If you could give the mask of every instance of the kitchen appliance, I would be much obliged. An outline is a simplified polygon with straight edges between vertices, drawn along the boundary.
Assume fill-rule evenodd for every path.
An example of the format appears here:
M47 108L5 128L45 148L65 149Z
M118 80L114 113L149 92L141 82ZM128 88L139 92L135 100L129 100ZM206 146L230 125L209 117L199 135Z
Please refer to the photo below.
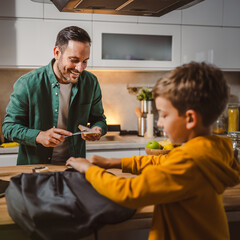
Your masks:
M163 15L174 10L179 9L187 8L205 0L113 0L53 0L31 0L35 2L53 3L57 8L61 12L69 12L92 13L106 14L125 15L129 15L150 16L154 16L158 17Z
M147 122L146 117L142 116L138 118L138 136L144 137L144 135L146 131L146 124Z
M140 100L140 108L136 108L135 111L138 117L138 136L145 136L149 138L153 138L154 132L154 116L152 112L153 108L153 101L142 100L141 102Z

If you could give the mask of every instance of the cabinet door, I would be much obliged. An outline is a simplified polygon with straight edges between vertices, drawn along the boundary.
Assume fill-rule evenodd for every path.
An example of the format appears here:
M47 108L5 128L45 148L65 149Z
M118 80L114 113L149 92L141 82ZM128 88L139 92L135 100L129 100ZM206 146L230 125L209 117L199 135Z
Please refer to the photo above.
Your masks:
M223 28L222 30L223 34L222 39L222 68L228 70L240 70L240 28Z
M0 15L2 17L21 17L43 18L43 5L44 4L35 2L28 0L1 0Z
M224 0L223 22L223 26L240 26L240 1L238 0Z
M5 19L0 21L1 36L0 41L1 46L0 51L1 58L0 59L0 67L24 67L33 68L42 66L47 65L54 56L53 54L53 50L58 32L64 27L74 25L79 26L83 28L88 32L91 38L92 33L91 28L91 23L89 22L73 21L75 22L69 21L47 20L43 21L42 19L25 19L9 20ZM90 56L89 64L87 65L92 66L91 61L92 57Z
M0 41L1 46L0 51L1 58L0 59L0 66L5 67L25 67L23 66L33 67L40 66L42 62L43 50L42 40L45 37L42 33L42 21L35 19L25 19L9 20L5 19L0 21L1 36Z
M201 27L197 26L193 27L187 26L182 26L182 63L186 63L192 61L196 61L200 62L203 61L215 64L217 66L223 70L233 70L235 71L240 69L240 50L239 46L240 38L240 28L230 28L208 27Z
M87 159L93 155L97 155L108 158L119 158L126 157L139 156L139 149L131 149L127 150L97 150L87 151L86 156Z
M180 64L180 26L174 25L164 25L142 24L136 24L132 23L126 24L121 23L97 22L93 22L93 66L99 68L149 69L161 70L174 68L176 66ZM107 41L107 36L110 39Z
M92 23L88 21L70 21L58 20L54 20L48 19L50 20L44 20L43 22L42 35L44 36L42 39L42 45L44 54L42 54L42 61L44 65L50 61L54 56L53 54L53 50L58 32L64 28L70 26L77 26L82 28L87 31L91 39L92 39ZM90 57L88 61L88 67L92 67L92 48L91 46Z
M1 155L0 156L0 166L16 166L17 162L17 158L18 154L3 154Z
M206 0L208 1L203 1L191 7L182 10L182 24L195 25L207 25L218 26L222 26L222 22L223 4L223 0Z
M222 46L222 28L215 27L183 26L182 29L182 63L187 63L191 61L196 61L200 62L203 61L211 63L217 65L218 67L222 67L222 59L224 58Z
M139 156L146 156L147 155L144 147L143 149L139 149Z

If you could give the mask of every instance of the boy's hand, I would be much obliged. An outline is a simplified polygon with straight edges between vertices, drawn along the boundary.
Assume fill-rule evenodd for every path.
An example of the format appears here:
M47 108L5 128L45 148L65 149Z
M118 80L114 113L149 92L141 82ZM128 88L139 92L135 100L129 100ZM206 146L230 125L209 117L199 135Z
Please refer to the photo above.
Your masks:
M105 158L97 155L93 155L89 158L89 162L100 167L107 169L107 168L111 168L110 164L110 160L109 158Z
M87 170L92 166L94 165L90 163L87 159L83 158L76 158L72 157L68 159L66 163L67 166L70 166L81 173L86 173Z
M119 168L120 170L121 166L121 159L117 158L106 158L96 155L94 155L89 158L89 162L93 164L106 169L113 168Z

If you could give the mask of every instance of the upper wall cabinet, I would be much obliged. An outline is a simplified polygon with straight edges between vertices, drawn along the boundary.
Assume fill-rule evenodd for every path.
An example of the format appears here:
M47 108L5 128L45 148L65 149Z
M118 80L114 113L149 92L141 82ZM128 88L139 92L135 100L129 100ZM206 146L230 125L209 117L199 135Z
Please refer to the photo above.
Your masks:
M216 27L182 26L182 63L186 63L190 61L196 61L200 62L203 61L208 62L214 64L224 70L240 70L240 50L239 46L240 38L240 28L226 28Z
M31 0L1 0L0 15L2 17L22 17L29 18L27 17L36 18L43 18L43 4L30 1Z
M224 4L223 21L223 26L236 26L240 27L240 0L224 0Z
M173 68L180 64L180 26L172 25L160 25L138 24L131 23L127 24L121 23L109 23L93 22L93 67L100 68L148 69L162 70Z
M0 46L2 46L0 49L0 66L3 67L27 67L25 66L31 67L37 65L42 65L41 58L43 57L42 44L42 40L44 37L39 29L43 29L42 22L38 20L34 19L29 20L23 19L15 21L16 20L6 20L8 19L0 21L1 36L0 41Z
M193 6L186 9L182 10L182 24L193 25L203 25L222 26L222 20L223 4L223 0L206 0L204 1L199 3Z
M91 22L84 22L84 23L73 21L75 22L67 21L45 21L34 19L22 19L14 20L10 19L0 20L1 37L0 40L0 46L4 46L0 48L0 67L24 67L33 68L41 66L48 64L50 60L54 57L53 53L53 49L55 44L57 33L63 28L70 25L76 25L81 27L88 31L90 37L92 33L91 28ZM91 67L91 62L89 64Z
M87 31L91 39L92 39L92 23L87 21L70 21L58 20L54 20L48 19L50 20L44 20L43 23L42 35L44 36L42 39L41 45L42 49L42 64L46 64L54 57L53 52L57 35L59 31L66 27L71 26L77 26ZM88 66L91 67L92 65L92 58L93 60L92 53L92 48L90 52L90 57L88 61Z
M222 63L222 68L228 70L235 70L235 69L239 71L240 67L240 28L223 28L222 31L222 59L221 57Z
M220 67L222 63L221 60L223 57L222 52L223 54L222 47L222 28L218 27L212 27L182 26L182 63L187 63L191 61L199 61L197 62L205 61L210 63L215 64Z

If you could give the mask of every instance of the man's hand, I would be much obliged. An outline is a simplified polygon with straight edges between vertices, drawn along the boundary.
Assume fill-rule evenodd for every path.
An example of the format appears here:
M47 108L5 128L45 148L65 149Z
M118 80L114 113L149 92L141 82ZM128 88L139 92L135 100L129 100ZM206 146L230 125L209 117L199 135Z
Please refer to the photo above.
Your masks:
M68 159L66 163L67 166L70 166L81 173L86 173L87 170L92 166L94 165L90 163L87 159L83 158L76 158L72 157Z
M36 138L36 143L42 144L43 146L48 147L55 147L61 143L65 140L65 136L71 136L72 134L71 132L61 129L56 128L52 128L46 131L41 131Z
M102 132L102 128L101 128L97 126L96 126L91 129L97 132L96 134L86 134L82 133L81 135L82 139L89 141L93 141L98 140L101 138Z

